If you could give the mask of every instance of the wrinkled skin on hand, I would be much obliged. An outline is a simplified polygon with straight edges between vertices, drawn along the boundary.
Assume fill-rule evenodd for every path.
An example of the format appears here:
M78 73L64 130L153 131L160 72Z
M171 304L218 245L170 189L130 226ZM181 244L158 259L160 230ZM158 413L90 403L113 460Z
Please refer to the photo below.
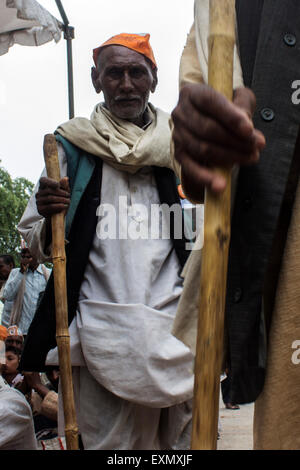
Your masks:
M227 185L224 177L214 169L220 167L226 168L235 165L248 165L255 164L259 159L260 152L265 147L265 139L262 133L253 126L252 117L256 104L255 96L249 88L239 88L234 92L233 103L207 85L199 84L190 84L183 87L180 94L178 103L172 113L174 128L173 134L175 158L181 165L182 173L182 182L186 195L199 202L203 200L204 188L208 187L215 193L221 193Z
M70 204L70 191L68 178L66 177L63 178L58 182L50 178L42 177L39 183L39 189L36 195L36 199L37 209L40 215L41 215L47 219L50 219L52 215L58 213L67 211Z

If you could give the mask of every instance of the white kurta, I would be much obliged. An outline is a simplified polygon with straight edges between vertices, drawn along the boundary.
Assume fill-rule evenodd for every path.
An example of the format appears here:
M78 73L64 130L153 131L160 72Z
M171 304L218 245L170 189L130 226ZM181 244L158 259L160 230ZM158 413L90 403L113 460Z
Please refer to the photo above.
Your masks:
M160 202L152 170L147 167L134 175L119 171L104 163L101 192L101 209L115 208L117 228L116 239L104 238L102 234L107 231L107 212L100 217L80 291L77 314L70 327L72 365L86 368L98 385L99 393L106 396L100 407L105 407L110 401L101 386L135 406L160 409L182 403L191 398L193 393L193 358L188 348L171 335L171 329L182 287L182 280L179 275L180 266L170 239L135 239L140 228L146 235L152 205ZM19 228L22 234L35 247L41 247L39 239L43 229L32 199L21 221ZM51 350L46 363L52 364L57 362L57 350ZM62 175L67 173L65 158L60 147L61 167ZM82 434L85 428L92 428L91 421L93 417L89 415L87 427L79 418ZM132 237L119 238L119 226L123 235L126 225ZM139 214L131 214L136 204L142 204L144 208ZM91 440L90 448L98 448L90 435L86 442ZM96 391L94 397L99 410L99 402ZM80 393L80 409L85 400ZM120 198L122 202L121 216L118 209ZM149 417L156 413L149 410ZM89 407L93 400L89 395ZM152 226L156 221L151 217Z

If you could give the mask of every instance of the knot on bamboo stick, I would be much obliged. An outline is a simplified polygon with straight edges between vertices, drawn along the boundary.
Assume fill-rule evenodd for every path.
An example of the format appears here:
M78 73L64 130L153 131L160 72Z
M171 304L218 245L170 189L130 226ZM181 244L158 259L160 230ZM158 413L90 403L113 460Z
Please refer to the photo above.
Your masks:
M60 255L58 256L52 256L52 261L58 260L64 262L66 261L66 257L64 256L60 256Z
M78 430L78 426L72 425L66 425L65 430L66 435L67 433L71 435L73 435L77 437Z
M223 249L224 245L229 241L229 235L227 234L219 227L216 233L220 248L221 249Z

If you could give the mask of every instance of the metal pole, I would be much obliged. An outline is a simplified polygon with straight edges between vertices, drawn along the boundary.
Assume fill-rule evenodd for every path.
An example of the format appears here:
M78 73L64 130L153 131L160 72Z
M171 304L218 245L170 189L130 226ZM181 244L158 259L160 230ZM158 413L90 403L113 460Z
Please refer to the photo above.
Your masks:
M72 49L72 39L74 39L74 27L69 26L69 21L64 10L61 0L55 0L64 24L64 38L66 39L67 47L67 57L68 79L68 88L69 110L69 119L73 118L75 114L74 109L74 95L73 76L73 72Z
M69 108L69 117L70 119L74 117L74 99L73 76L73 72L72 49L72 40L74 37L74 28L69 26L66 26L66 28L64 36L67 42L67 55L68 77L68 86Z

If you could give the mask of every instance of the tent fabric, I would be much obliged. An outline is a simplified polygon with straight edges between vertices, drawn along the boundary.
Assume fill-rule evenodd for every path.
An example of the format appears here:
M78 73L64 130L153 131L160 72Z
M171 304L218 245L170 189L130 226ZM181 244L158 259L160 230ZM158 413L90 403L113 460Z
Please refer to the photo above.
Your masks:
M60 41L63 25L35 0L0 0L0 55L7 53L10 47L16 44L27 46L39 46L53 40L56 42Z

